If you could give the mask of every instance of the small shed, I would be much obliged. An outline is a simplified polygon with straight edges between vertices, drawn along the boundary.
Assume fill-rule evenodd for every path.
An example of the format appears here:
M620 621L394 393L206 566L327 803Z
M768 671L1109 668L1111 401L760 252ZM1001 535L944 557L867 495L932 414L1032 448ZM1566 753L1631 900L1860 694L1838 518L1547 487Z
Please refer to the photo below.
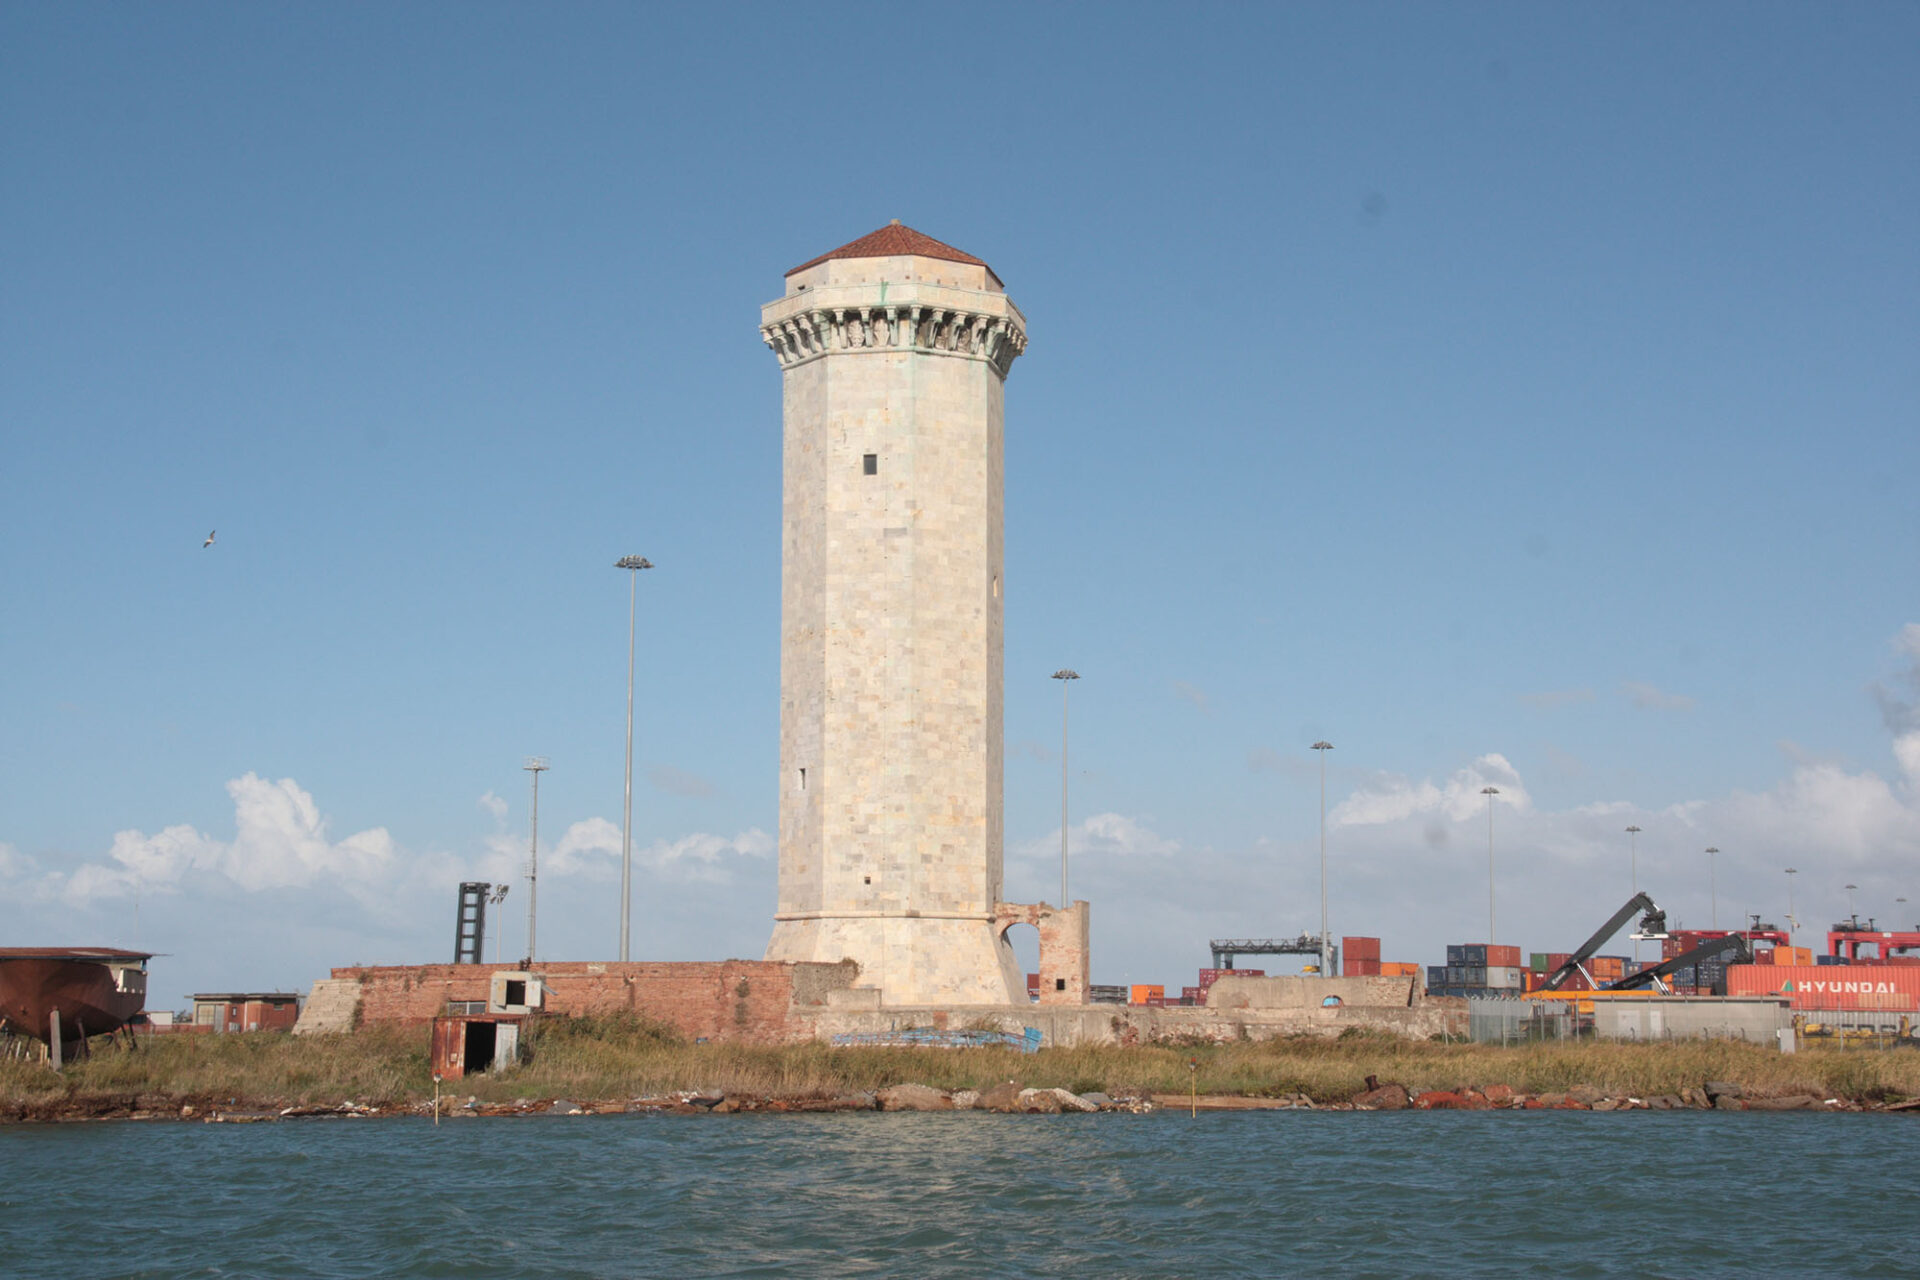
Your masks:
M197 993L191 996L193 1007L192 1022L197 1027L210 1027L214 1033L291 1030L298 1020L300 999L297 993L271 992L233 992L229 993Z
M519 1058L522 1015L449 1014L433 1020L430 1059L432 1073L441 1079L450 1080L489 1072L498 1073L515 1064Z

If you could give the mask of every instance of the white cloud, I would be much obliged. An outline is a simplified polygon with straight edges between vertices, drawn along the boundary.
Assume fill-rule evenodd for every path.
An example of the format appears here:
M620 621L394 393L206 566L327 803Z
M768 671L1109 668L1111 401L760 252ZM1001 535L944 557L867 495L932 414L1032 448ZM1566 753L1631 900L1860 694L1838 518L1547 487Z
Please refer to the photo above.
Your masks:
M599 879L617 877L623 844L621 828L606 818L595 817L571 823L556 843L541 852L540 869L543 875L583 875Z
M11 844L0 844L0 884L15 897L81 909L159 895L201 892L248 894L291 889L333 891L376 913L392 914L401 893L438 891L467 878L512 883L526 874L527 836L501 828L484 838L479 853L466 857L444 852L409 853L400 849L386 828L376 827L335 840L313 797L290 778L272 782L250 772L226 784L234 809L234 838L224 840L187 824L171 825L151 834L135 829L116 833L104 859L44 872ZM635 867L657 879L725 883L748 862L761 863L773 853L773 839L756 828L728 837L699 833L635 848ZM621 830L607 818L593 817L571 823L553 845L542 844L541 877L578 877L588 882L618 880ZM481 795L478 806L502 823L507 804L491 791Z
M728 838L704 833L696 833L671 842L657 841L641 854L637 852L636 861L654 869L663 879L712 883L732 883L745 862L761 863L773 856L776 842L767 834L755 827Z
M1621 691L1638 708L1654 710L1691 711L1696 705L1696 700L1692 696L1664 691L1649 683L1636 681L1624 681L1621 686Z
M774 839L755 827L729 837L708 833L694 833L671 840L657 840L633 847L634 868L659 880L679 882L731 883L749 862L761 863L774 853ZM619 826L604 818L595 817L572 823L551 847L542 847L540 863L541 877L577 877L596 882L611 882L619 879L623 840ZM523 843L516 853L513 874L522 874L526 850Z
M1330 827L1373 826L1435 816L1458 822L1486 811L1488 798L1482 792L1487 785L1499 788L1494 802L1524 812L1532 802L1517 772L1502 754L1490 753L1438 784L1430 780L1413 781L1398 775L1384 775L1350 794L1328 813Z
M1209 696L1206 691L1186 681L1177 680L1172 683L1173 692L1182 699L1189 702L1204 714L1212 714Z
M22 854L10 843L0 842L0 884L29 876L35 868L33 861Z
M1090 816L1069 829L1069 858L1092 856L1096 858L1165 856L1181 852L1181 842L1159 835L1137 819L1119 813L1107 812ZM1057 829L1050 834L1023 842L1008 853L1017 860L1035 863L1058 858L1061 834Z

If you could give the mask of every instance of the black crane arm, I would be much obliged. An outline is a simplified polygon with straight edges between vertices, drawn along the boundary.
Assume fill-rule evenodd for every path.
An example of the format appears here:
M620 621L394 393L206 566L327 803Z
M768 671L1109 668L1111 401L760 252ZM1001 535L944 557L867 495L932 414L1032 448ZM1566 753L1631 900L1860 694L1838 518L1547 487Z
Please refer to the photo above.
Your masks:
M1638 892L1574 953L1545 980L1543 990L1555 990L1607 942L1631 916L1638 912L1645 912L1638 932L1643 936L1658 937L1666 935L1666 915L1645 892Z
M1732 933L1724 938L1714 939L1681 953L1657 966L1626 977L1607 986L1604 990L1629 990L1652 984L1657 977L1663 979L1674 971L1701 963L1710 963L1724 958L1727 963L1750 963L1753 956L1746 939Z

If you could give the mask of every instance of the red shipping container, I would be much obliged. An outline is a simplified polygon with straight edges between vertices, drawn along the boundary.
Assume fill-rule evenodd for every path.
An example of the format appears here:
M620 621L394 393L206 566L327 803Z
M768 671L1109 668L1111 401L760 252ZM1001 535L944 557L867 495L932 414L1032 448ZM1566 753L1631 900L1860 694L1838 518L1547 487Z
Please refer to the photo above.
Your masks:
M1520 948L1516 945L1490 945L1488 949L1487 966L1492 967L1520 967L1522 963Z
M1341 942L1341 952L1344 959L1379 960L1381 943L1379 937L1342 937Z
M1808 966L1734 965L1727 968L1729 995L1788 995L1794 1010L1920 1012L1920 968L1907 966L1856 965Z
M1380 976L1381 962L1376 960L1348 957L1343 962L1344 976Z

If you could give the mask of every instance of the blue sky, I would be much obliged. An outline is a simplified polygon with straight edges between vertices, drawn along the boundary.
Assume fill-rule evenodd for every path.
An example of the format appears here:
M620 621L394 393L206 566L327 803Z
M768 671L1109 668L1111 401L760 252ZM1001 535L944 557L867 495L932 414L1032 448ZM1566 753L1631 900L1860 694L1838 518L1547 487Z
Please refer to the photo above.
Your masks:
M304 988L334 963L447 959L457 880L513 877L527 843L526 754L542 754L542 952L607 958L616 946L627 585L612 560L645 553L638 648L635 954L690 959L760 954L773 905L778 661L779 373L755 328L785 269L896 218L989 261L1030 319L1031 345L1008 381L1008 893L1033 900L1057 887L1059 666L1074 666L1074 889L1094 902L1096 979L1190 982L1210 935L1293 931L1318 923L1316 738L1327 738L1334 931L1382 935L1387 957L1420 960L1486 934L1485 783L1495 782L1500 940L1561 951L1628 894L1626 824L1640 825L1640 879L1680 921L1788 908L1811 930L1846 911L1920 917L1920 558L1920 238L1920 15L1908 5L975 7L965 23L907 12L609 6L10 7L0 12L0 575L0 874L10 943L116 943L157 949L156 989ZM505 953L525 946L524 884L508 898Z

